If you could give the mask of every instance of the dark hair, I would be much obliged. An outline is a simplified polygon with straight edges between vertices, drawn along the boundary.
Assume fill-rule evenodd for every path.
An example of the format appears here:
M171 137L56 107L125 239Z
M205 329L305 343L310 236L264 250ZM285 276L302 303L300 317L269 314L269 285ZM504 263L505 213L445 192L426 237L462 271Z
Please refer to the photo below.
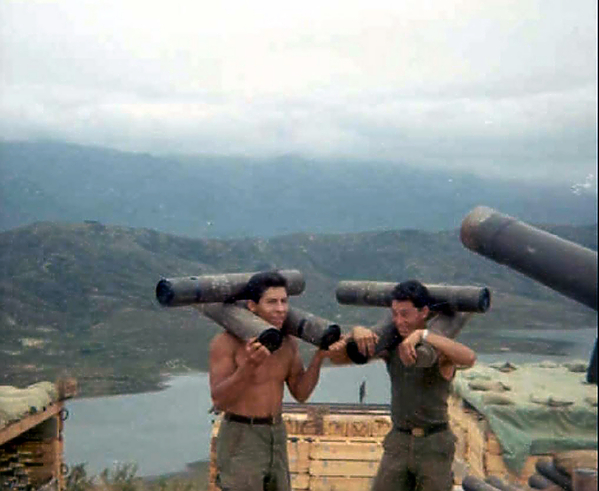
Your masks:
M400 301L405 300L411 301L416 308L419 309L430 304L430 298L428 290L423 284L416 280L410 280L400 283L395 286L392 292L392 299Z
M284 287L287 291L287 281L278 271L269 271L267 272L263 272L257 273L250 278L244 290L244 298L258 303L266 290L273 287Z

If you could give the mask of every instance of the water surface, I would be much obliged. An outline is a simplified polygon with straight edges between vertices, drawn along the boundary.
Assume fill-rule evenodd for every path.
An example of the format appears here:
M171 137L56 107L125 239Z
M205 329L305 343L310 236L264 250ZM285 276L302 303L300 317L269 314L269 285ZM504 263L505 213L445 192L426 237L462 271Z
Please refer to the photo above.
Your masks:
M138 475L145 476L183 471L187 463L209 459L209 444L212 416L209 412L211 406L207 373L193 373L171 378L167 388L161 392L71 400L67 404L70 414L65 427L65 455L68 465L86 462L88 472L95 474L118 463L138 463ZM320 381L309 402L357 403L360 383L366 381L366 403L387 403L389 399L389 381L383 362L374 362L364 366L327 367L322 370ZM596 328L571 331L552 331L534 330L501 332L503 337L551 339L570 343L567 356L532 355L525 353L508 352L480 355L478 359L484 362L509 361L516 363L529 363L549 359L562 362L571 359L582 359L588 362L597 333ZM285 400L292 400L287 393Z

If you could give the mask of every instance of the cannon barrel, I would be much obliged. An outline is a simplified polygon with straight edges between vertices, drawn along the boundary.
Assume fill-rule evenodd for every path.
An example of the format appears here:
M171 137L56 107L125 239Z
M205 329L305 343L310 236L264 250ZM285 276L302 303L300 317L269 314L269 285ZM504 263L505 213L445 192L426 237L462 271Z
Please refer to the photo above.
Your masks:
M272 352L279 348L285 334L293 335L322 349L326 349L340 338L341 330L337 324L297 308L290 306L287 317L281 330L275 328L263 319L249 311L243 302L237 302L233 304L214 303L197 305L196 308L206 316L242 340L248 340L255 337Z
M539 473L535 473L528 477L528 484L530 488L542 490L550 488L555 487L555 483L549 479Z
M497 491L503 488L498 488L492 484L484 481L476 476L468 474L464 477L462 481L462 488L466 491Z
M283 335L280 330L274 327L261 318L252 313L244 306L238 304L208 303L203 303L196 306L199 311L207 317L223 327L229 332L239 338L245 341L255 337L263 345L272 352L276 351L281 345L283 340Z
M328 349L330 345L339 340L341 335L341 330L339 325L330 321L295 307L289 307L288 315L283 325L283 332L291 334L308 342L322 349Z
M461 241L466 248L513 269L577 301L597 310L597 252L526 224L512 217L499 213L492 209L480 206L474 209L463 220L460 233Z
M234 273L161 279L156 285L156 298L162 306L175 307L201 303L215 303L233 300L242 300L245 287L250 279L256 272L248 273ZM305 281L303 275L297 270L281 270L277 271L287 280L287 294L292 295L299 295L305 290Z
M434 311L486 312L490 306L491 294L487 287L470 286L434 285L426 285L431 299L430 309ZM338 283L336 294L337 301L341 304L367 306L376 306L391 307L391 293L398 283L373 281L343 281Z

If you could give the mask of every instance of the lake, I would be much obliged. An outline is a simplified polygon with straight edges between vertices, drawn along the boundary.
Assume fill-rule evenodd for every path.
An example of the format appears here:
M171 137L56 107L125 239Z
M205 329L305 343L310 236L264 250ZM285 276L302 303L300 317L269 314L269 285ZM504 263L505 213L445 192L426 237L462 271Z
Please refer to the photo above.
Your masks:
M118 463L137 463L140 477L184 471L187 463L209 459L209 440L213 416L209 412L211 406L207 373L194 373L170 378L167 389L159 392L72 400L66 404L70 414L65 427L65 458L68 466L85 462L89 473L95 474ZM309 402L358 402L358 390L362 381L366 381L366 403L387 403L389 399L389 383L384 364L379 361L364 366L326 367L322 370L320 381ZM540 337L572 342L567 356L561 357L505 352L478 356L481 362L508 361L515 363L530 363L548 359L563 361L570 359L584 359L587 363L598 332L595 328L565 331L501 331L502 337ZM287 393L286 400L292 400Z

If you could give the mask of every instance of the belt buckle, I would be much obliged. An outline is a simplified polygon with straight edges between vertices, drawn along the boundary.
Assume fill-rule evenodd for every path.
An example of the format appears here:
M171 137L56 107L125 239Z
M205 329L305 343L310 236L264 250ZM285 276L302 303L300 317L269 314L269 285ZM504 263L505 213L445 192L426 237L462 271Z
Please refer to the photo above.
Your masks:
M425 432L423 428L412 428L411 432L412 436L419 437L423 437L425 434Z

